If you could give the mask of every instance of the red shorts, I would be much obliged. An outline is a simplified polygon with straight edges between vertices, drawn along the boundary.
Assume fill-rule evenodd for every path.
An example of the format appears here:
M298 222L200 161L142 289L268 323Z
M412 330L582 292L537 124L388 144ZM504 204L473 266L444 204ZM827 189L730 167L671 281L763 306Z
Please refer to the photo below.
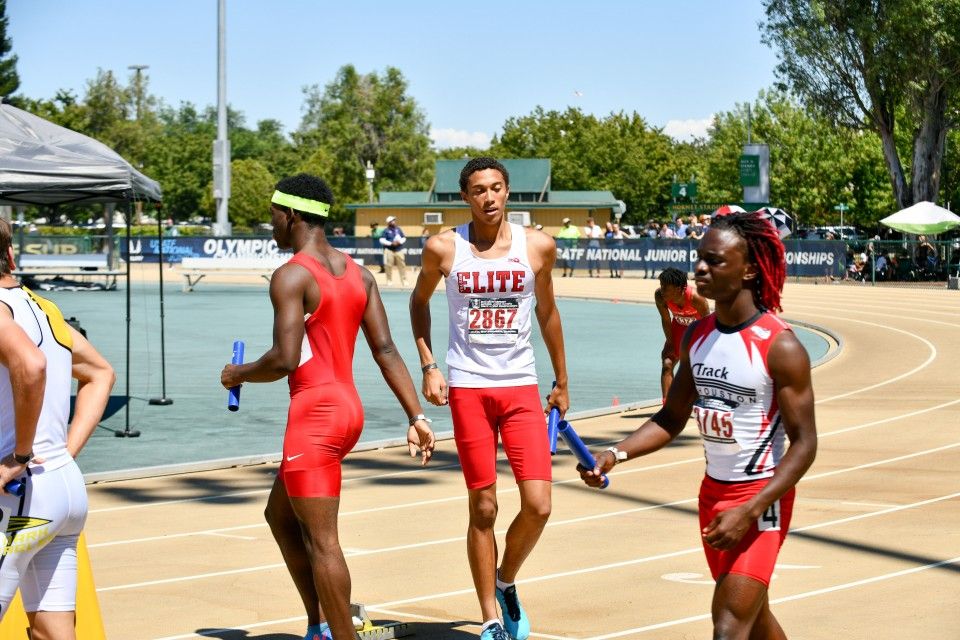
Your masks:
M681 347L683 336L690 325L681 325L671 322L671 332L674 351L673 353L664 353L665 357L669 357L676 362L679 361L679 354ZM664 346L664 352L666 349L666 340Z
M357 443L363 427L363 409L353 384L327 384L320 386L304 388L291 397L279 476L290 497L339 497L341 485L341 461Z
M715 549L704 541L703 546L714 580L725 574L745 575L761 582L768 586L774 569L779 551L786 537L790 524L796 489L792 488L770 507L750 528L738 545L731 550L721 551ZM717 514L746 502L763 489L770 479L742 482L720 482L706 475L701 485L699 500L699 517L701 530L709 524Z
M451 387L448 392L453 422L455 442L468 489L479 489L496 483L496 455L498 433L502 441L504 450L517 482L528 480L552 481L552 464L547 435L545 419L536 384L516 387L478 388Z

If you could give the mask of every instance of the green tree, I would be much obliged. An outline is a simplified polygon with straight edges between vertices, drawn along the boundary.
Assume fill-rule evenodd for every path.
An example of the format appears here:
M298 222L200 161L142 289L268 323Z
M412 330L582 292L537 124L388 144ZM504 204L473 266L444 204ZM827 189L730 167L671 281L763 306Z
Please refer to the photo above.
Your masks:
M6 16L6 0L0 0L0 97L8 97L13 95L19 87L20 81L16 70L17 56L11 55L12 43L6 32L9 20Z
M160 134L150 138L147 150L147 162L144 168L145 173L159 182L163 190L164 216L179 220L188 220L202 211L202 201L212 179L212 143L216 136L216 128L190 103L183 103L177 110L162 106L158 115L161 127Z
M761 26L764 41L779 50L778 76L808 104L823 112L833 121L849 127L874 131L879 135L895 201L901 208L922 200L935 201L939 192L945 137L955 122L960 70L960 0L832 0L765 0L766 20ZM897 144L901 130L909 138L906 150Z
M569 108L563 112L537 107L530 115L507 119L501 134L494 138L490 153L498 157L511 158L550 158L552 165L551 188L555 190L610 190L627 204L627 221L662 216L669 198L669 185L675 165L672 152L672 141L659 129L650 127L639 114L614 113L602 119L584 113L578 108Z
M473 147L449 147L451 148L435 149L434 154L435 159L458 160L462 159L465 160L476 157L486 156L491 154L491 150L487 149L486 150Z
M842 202L851 207L848 222L872 228L879 218L889 214L892 200L885 174L880 140L874 133L838 127L816 112L797 104L781 92L762 92L752 107L752 140L770 146L771 203L791 213L801 225L837 223L837 215L832 206ZM730 111L717 114L699 159L697 168L699 199L706 202L738 202L742 199L738 159L747 136L747 104L740 104Z
M366 164L370 161L376 172L376 187L380 190L424 190L429 187L433 174L433 156L430 150L429 128L422 110L407 92L407 83L400 70L388 66L383 74L359 74L351 64L339 69L335 79L321 91L318 85L305 87L305 114L298 130L293 137L301 158L305 158L300 168L304 170L328 167L327 171L320 173L331 185L337 202L330 215L334 220L346 219L345 203L367 200Z
M231 161L231 193L228 205L228 216L231 223L236 226L256 227L260 223L269 222L269 202L274 190L276 179L262 163L253 159L240 159ZM212 196L213 186L211 178L202 200L202 208L210 214L214 216L216 204Z

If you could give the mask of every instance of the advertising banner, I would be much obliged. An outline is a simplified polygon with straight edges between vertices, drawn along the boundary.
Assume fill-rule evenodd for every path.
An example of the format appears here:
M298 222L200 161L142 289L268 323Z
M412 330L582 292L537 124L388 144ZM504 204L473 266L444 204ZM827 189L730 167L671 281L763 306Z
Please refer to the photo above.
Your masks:
M562 267L565 262L577 269L587 269L588 261L595 268L605 269L613 265L627 270L642 271L652 274L671 266L692 273L698 258L697 241L641 238L614 241L597 247L590 247L585 239L573 243L568 240L558 244L557 264ZM163 239L163 256L166 263L179 263L184 257L265 258L284 254L272 238L250 238L174 237ZM840 241L786 240L788 276L817 276L842 275L845 261L845 244ZM349 255L362 261L366 266L379 267L382 263L383 249L367 237L329 237L330 243ZM134 237L131 241L131 261L154 263L159 259L159 240L154 237ZM421 246L406 248L408 266L420 266ZM122 238L118 242L122 257L126 260L126 242Z

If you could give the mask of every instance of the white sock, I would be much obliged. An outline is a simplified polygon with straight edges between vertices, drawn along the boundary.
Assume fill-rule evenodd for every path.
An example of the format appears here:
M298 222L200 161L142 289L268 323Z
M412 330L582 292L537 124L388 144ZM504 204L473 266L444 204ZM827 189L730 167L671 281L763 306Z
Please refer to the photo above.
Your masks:
M493 620L489 620L482 625L481 629L481 633L483 633L486 629L495 624L500 624L500 620L498 619L491 619Z

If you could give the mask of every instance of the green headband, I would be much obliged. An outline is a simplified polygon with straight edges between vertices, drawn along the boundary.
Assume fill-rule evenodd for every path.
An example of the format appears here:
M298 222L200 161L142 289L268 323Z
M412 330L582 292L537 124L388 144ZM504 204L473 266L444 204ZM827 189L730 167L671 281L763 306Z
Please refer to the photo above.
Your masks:
M282 191L276 190L273 195L271 201L274 204L289 207L298 211L309 213L325 217L329 216L330 204L281 192Z

